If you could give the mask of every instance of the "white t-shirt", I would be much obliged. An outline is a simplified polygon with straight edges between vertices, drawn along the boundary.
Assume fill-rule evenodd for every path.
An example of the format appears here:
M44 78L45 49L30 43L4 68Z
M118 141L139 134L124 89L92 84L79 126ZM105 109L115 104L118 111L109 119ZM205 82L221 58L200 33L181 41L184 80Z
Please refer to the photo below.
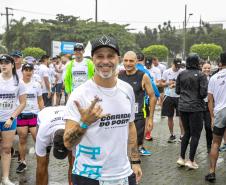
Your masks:
M154 66L153 65L151 69L148 69L148 71L149 71L151 76L153 77L154 81L155 82L161 80L161 73L160 69Z
M38 114L38 126L39 124L38 132L36 138L36 142L35 146L36 154L41 157L46 156L46 149L48 146L52 146L55 132L59 129L65 129L65 125L64 116L65 106L57 106L53 107L47 107L41 110Z
M27 99L26 106L22 112L23 113L30 113L37 114L39 112L38 101L38 96L42 96L42 91L41 86L38 82L32 81L28 83L26 83L24 82L27 94Z
M17 74L20 80L21 79L23 78L22 67L22 65L20 68L16 70Z
M73 120L79 123L80 119L80 115L74 101L78 101L83 108L88 108L96 95L103 101L97 103L103 108L103 114L110 114L110 116L101 119L90 125L80 142L76 147L75 161L72 173L98 180L117 180L128 177L132 172L127 154L129 127L129 123L134 121L135 113L134 114L135 106L135 98L133 90L129 84L118 79L117 84L114 88L105 88L98 86L91 80L89 80L77 88L70 96L66 106L65 119Z
M44 77L48 77L49 79L49 69L46 65L42 64L41 64L39 68L39 75L42 81L42 93L48 93L48 91L45 84L44 79Z
M17 102L19 98L20 95L26 94L25 86L23 82L20 81L18 85L17 84L16 79L13 77L12 76L9 80L5 80L2 78L2 74L0 72L0 122L4 122L10 118L15 111L18 106Z
M166 66L160 63L159 62L158 66L151 65L154 67L156 67L160 69L161 73L162 76L164 74L162 73L166 70Z
M211 77L208 86L208 93L212 94L214 99L214 114L215 114L219 111L226 107L226 69L223 69Z
M164 71L162 76L162 80L166 81L168 84L170 81L174 81L176 82L177 77L179 74L180 73L184 70L182 69L180 69L177 71L176 72L171 69L173 68L170 68ZM165 94L167 96L174 97L178 97L180 96L176 94L175 89L176 88L169 88L169 86L165 87L164 95Z
M49 78L51 86L52 88L53 84L55 84L56 78L56 73L55 68L49 68Z
M81 62L76 62L74 61L72 69L73 83L73 89L77 88L79 86L88 80L88 68L86 60L88 59L83 59L83 61Z

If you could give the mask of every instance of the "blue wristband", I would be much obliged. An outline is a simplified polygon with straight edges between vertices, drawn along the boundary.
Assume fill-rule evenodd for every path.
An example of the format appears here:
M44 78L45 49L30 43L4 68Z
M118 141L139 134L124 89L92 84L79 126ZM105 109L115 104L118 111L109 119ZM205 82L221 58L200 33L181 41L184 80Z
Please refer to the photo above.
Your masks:
M83 122L80 122L80 127L84 129L87 129L88 128L88 124Z

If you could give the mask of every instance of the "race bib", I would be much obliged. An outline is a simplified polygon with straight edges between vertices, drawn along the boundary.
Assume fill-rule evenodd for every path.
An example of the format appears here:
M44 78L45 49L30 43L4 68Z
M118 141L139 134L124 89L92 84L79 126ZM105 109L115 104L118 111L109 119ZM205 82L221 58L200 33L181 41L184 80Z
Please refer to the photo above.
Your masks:
M87 81L87 74L85 72L81 72L79 73L78 73L74 75L73 76L73 80L74 88L76 88L82 84Z
M137 103L135 103L135 113L138 113L138 108L139 104Z
M14 102L11 100L12 101L8 100L8 101L4 99L0 99L0 109L1 111L6 110L11 110L13 108Z
M26 110L30 111L34 109L34 101L29 101L27 98L26 106Z
M105 181L101 181L100 179L99 184L102 185L129 185L128 178L127 176L126 178L124 178L119 180Z

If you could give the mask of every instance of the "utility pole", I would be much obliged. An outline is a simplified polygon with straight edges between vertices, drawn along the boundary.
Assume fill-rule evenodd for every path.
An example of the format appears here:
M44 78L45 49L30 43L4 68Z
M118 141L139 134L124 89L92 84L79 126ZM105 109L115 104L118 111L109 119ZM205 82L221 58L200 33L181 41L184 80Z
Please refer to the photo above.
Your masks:
M12 8L6 7L5 6L6 12L5 14L1 14L1 16L5 15L6 17L6 25L7 23L6 29L7 33L9 30L9 16L11 16L9 15L13 16L13 14L10 14L9 11L10 10L14 10Z
M183 21L184 25L183 23L184 32L183 45L183 58L185 61L186 55L186 40L187 28L187 24L189 21L190 16L194 15L192 14L194 13L189 13L188 19L187 16L187 5L185 5L185 12L184 23Z
M186 53L186 32L187 18L187 5L185 5L185 10L184 25L184 35L183 50L183 58L185 61Z
M98 20L98 0L94 0L96 1L95 8L95 21L97 24Z

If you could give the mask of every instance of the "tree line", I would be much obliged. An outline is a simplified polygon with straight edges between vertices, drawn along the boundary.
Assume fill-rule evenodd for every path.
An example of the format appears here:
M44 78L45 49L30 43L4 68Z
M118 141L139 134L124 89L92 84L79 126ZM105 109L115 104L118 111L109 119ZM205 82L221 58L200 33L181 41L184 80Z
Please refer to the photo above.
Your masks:
M135 33L130 32L129 25L112 24L107 22L94 22L90 19L82 20L78 17L68 16L62 14L58 14L55 19L41 19L41 21L33 20L27 22L25 18L18 20L13 19L10 24L9 31L0 35L0 52L6 48L9 52L15 49L22 50L28 47L38 47L44 49L49 55L51 52L51 40L62 41L72 41L81 42L85 44L89 41L103 34L114 36L118 40L122 54L129 50L140 51L152 45L165 45L169 50L169 57L174 57L178 54L182 53L183 49L183 44L184 34L183 30L178 30L172 26L170 21L165 22L156 28L150 28L146 25L143 32ZM190 50L191 46L195 44L208 43L214 43L221 46L226 51L226 30L219 26L213 26L207 23L202 22L199 27L194 27L187 30L186 37L186 55Z

